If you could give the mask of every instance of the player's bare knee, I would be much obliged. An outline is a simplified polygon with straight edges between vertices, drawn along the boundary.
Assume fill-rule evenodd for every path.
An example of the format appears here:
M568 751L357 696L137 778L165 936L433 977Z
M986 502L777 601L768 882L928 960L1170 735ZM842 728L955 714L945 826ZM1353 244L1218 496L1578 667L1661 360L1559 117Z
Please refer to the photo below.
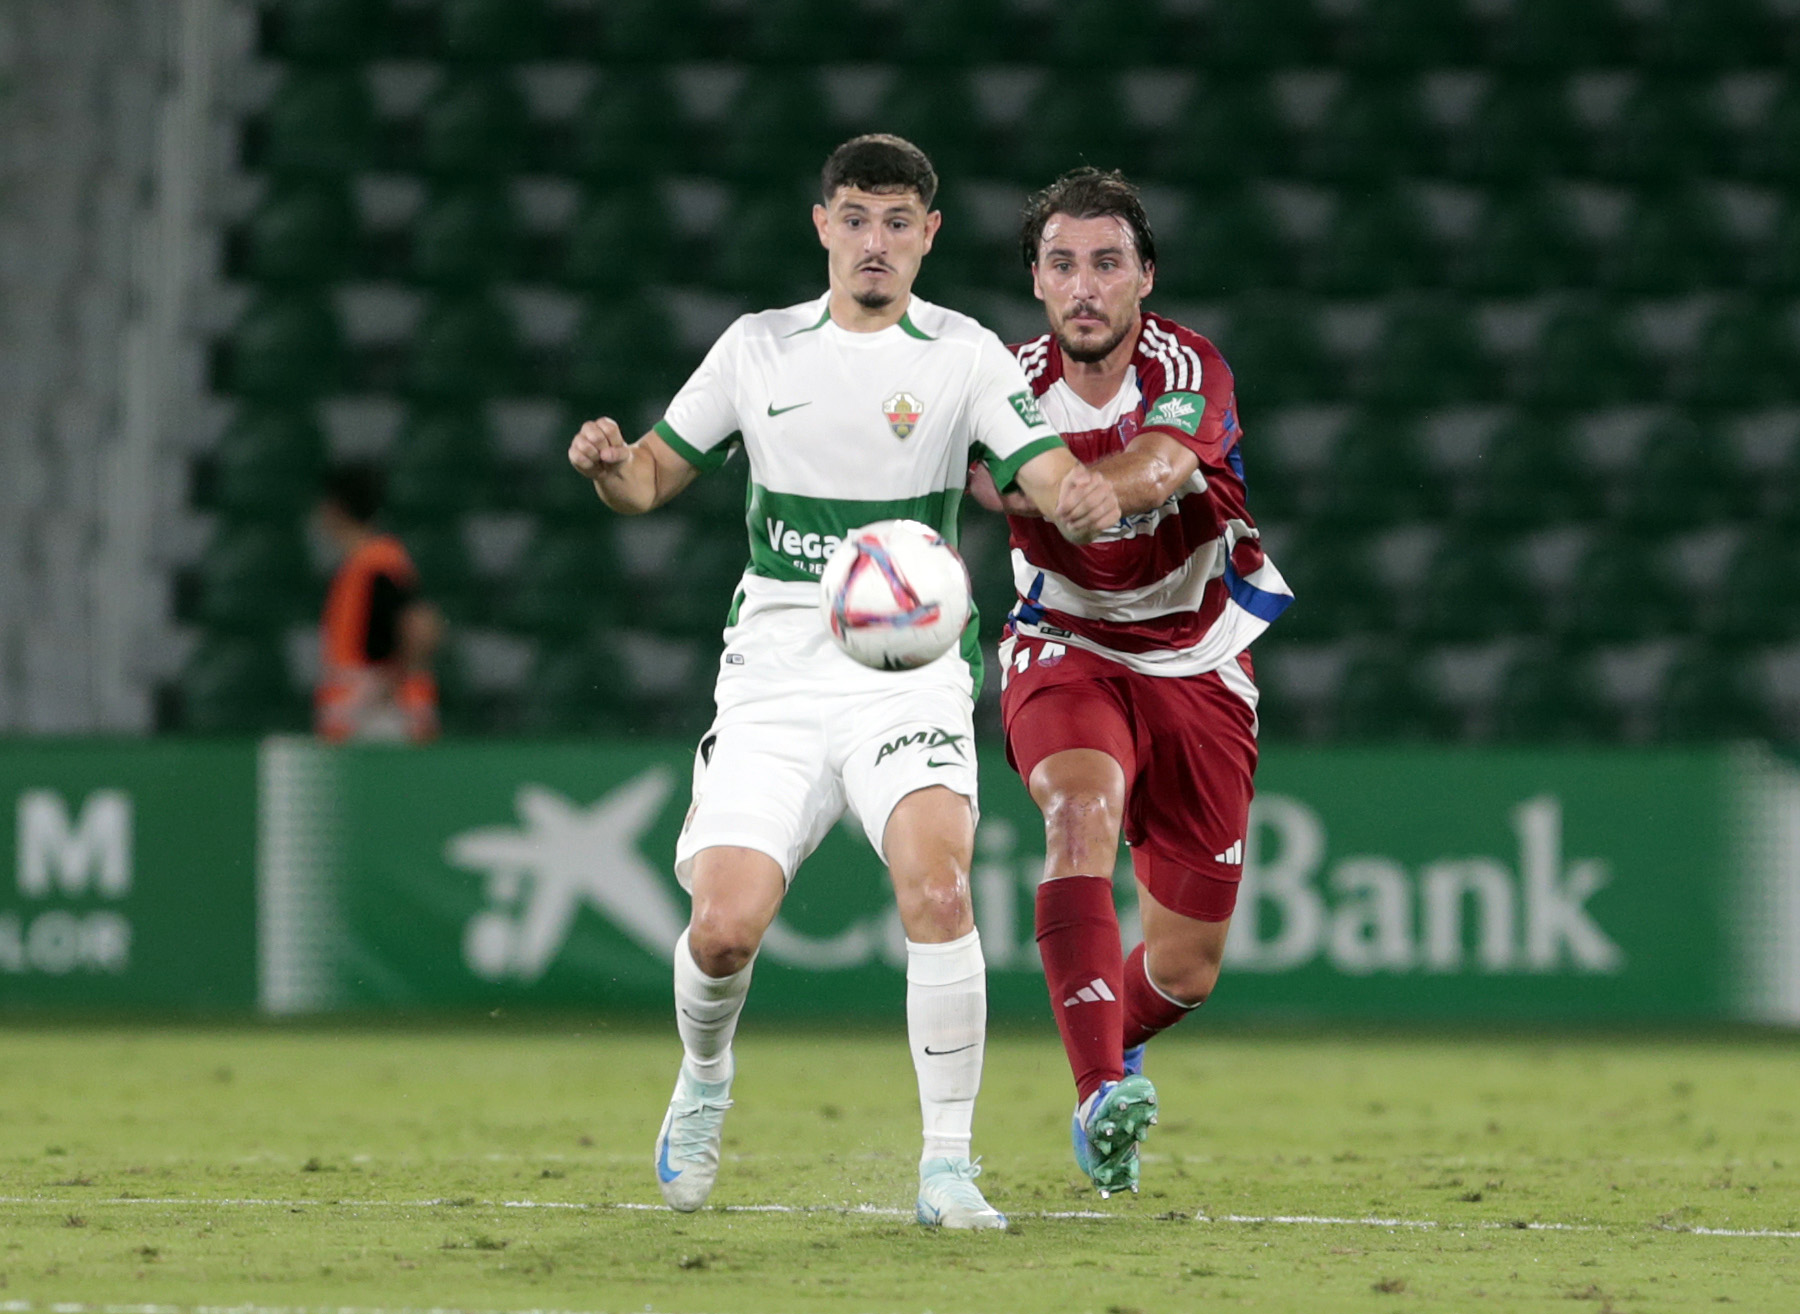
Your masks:
M760 936L754 926L728 909L696 905L689 929L689 948L696 964L705 975L716 977L732 975L749 963L759 946Z
M1152 982L1161 993L1177 1003L1191 1007L1203 1004L1215 988L1220 972L1220 965L1217 961L1195 960L1173 964L1171 971L1158 964L1150 973Z
M1120 817L1112 801L1105 793L1083 790L1058 791L1049 795L1043 806L1046 840L1051 853L1076 861L1093 854L1105 855L1110 870L1112 852L1116 847Z

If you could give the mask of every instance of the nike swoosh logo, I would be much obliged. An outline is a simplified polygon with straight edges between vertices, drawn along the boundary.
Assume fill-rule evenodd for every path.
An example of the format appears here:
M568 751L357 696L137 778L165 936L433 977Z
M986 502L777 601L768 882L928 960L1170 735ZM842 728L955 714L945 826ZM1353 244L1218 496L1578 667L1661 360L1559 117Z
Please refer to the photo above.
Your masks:
M927 759L926 766L929 768L937 768L963 765L962 762L954 760L941 762L929 759Z
M660 1148L657 1165L659 1179L664 1183L672 1182L681 1175L682 1170L674 1170L670 1167L668 1157L669 1148L668 1141L664 1140Z
M776 408L771 402L768 406L767 413L771 418L811 404L810 401L796 404L780 408Z
M933 1050L928 1044L924 1049L924 1053L929 1056L945 1056L961 1052L975 1047L980 1042L972 1042L963 1046L947 1050Z

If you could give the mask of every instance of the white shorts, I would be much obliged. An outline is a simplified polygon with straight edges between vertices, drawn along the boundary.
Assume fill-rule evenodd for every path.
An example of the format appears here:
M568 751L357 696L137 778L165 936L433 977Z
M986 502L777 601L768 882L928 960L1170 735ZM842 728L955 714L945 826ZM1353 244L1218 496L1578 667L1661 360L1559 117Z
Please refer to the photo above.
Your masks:
M846 811L855 817L879 856L889 818L902 797L941 784L977 804L977 773L967 669L953 658L913 672L887 673L860 667L834 648L813 611L794 618L757 617L757 624L728 630L717 690L718 714L695 756L692 801L676 846L676 877L690 890L692 859L702 848L740 846L765 853L778 863L787 882Z

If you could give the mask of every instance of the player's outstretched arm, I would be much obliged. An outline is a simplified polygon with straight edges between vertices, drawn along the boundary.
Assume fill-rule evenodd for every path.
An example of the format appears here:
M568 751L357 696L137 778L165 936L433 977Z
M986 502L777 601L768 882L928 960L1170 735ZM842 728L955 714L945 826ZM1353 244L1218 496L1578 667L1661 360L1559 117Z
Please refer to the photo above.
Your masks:
M663 505L686 487L698 475L695 467L674 451L653 430L634 443L626 443L617 423L607 416L584 423L571 444L568 456L574 469L592 482L599 497L610 509L625 514L639 514Z
M1094 463L1092 469L1105 477L1115 491L1123 514L1136 515L1161 505L1185 486L1199 468L1199 458L1193 450L1168 435L1152 431L1138 434L1124 450L1102 458Z
M1083 465L1063 446L1039 454L1020 468L1015 481L1040 514L1051 520L1067 540L1079 544L1091 543L1121 518L1120 502L1109 481L1091 468Z

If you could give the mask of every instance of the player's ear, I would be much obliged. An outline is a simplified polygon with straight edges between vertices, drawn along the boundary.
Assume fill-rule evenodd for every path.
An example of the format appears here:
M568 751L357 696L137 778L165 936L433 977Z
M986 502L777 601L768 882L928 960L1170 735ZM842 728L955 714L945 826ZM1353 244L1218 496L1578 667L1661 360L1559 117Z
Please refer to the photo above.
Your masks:
M828 223L828 211L824 205L815 203L812 212L813 223L822 247L828 247L827 233Z
M1141 301L1149 296L1153 290L1155 281L1155 264L1145 264L1143 282L1137 298Z
M1035 298L1041 302L1045 300L1039 277L1039 266L1035 262L1030 266L1031 272L1033 293Z
M926 215L924 228L926 241L925 249L928 253L935 238L941 227L942 219L941 212L933 210Z

